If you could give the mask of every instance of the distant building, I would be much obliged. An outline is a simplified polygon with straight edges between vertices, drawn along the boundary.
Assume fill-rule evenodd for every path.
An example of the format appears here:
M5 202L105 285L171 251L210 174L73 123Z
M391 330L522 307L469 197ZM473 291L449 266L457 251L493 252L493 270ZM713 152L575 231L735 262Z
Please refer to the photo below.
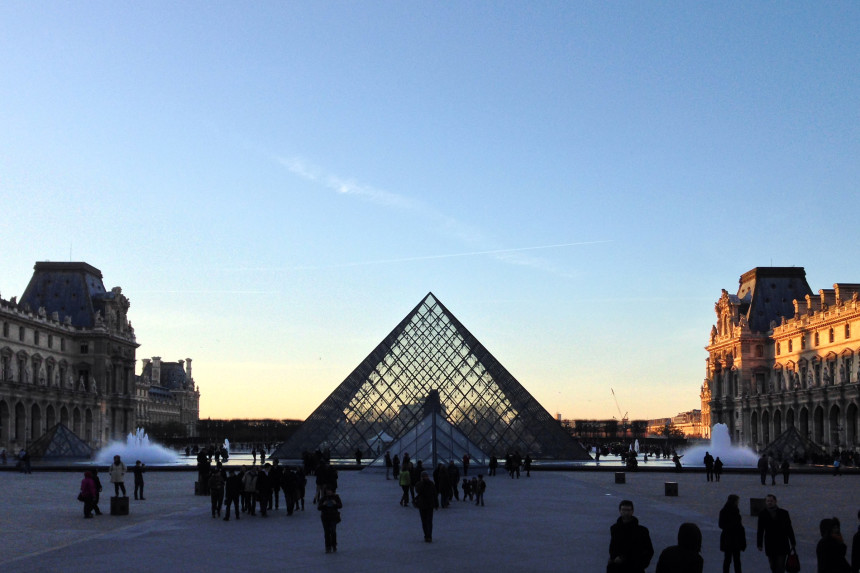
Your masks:
M149 375L135 376L136 350L139 346L127 314L131 303L118 286L106 291L100 270L84 262L61 263L39 262L21 300L0 298L0 448L15 451L37 438L56 423L62 422L91 447L98 449L112 439L121 439L136 428L158 421L179 421L192 433L198 417L199 394L191 377L190 360L185 360L184 378L177 374L168 380L154 379Z
M791 426L826 450L858 449L858 384L860 377L860 299L860 284L837 283L814 294L806 281L805 269L798 267L759 267L742 274L737 294L724 291L715 305L717 323L711 328L705 378L701 390L703 417L709 428L716 423L726 423L734 442L761 449Z
M702 411L697 409L689 411L680 413L670 418L661 418L648 420L647 427L647 431L648 435L661 435L668 423L677 430L683 433L686 438L703 438Z

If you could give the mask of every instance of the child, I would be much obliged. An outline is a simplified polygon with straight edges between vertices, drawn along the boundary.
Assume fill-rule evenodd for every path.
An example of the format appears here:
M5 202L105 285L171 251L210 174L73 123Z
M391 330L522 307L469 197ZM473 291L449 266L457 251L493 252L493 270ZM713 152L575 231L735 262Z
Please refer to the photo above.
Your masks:
M468 478L464 478L462 483L463 495L463 501L466 501L467 499L472 500L472 489L470 480Z

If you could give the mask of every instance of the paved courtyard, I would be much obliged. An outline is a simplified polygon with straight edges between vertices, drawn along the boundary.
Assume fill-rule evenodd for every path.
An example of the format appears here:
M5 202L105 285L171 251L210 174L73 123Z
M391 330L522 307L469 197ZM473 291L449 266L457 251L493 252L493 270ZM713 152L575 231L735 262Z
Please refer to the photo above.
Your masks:
M3 512L0 521L0 567L4 572L65 571L285 571L479 571L604 572L608 553L609 527L617 517L617 505L622 498L633 499L641 524L649 527L657 554L675 541L678 526L687 520L697 523L704 533L705 572L719 572L722 558L718 545L717 514L729 493L739 494L750 547L742 556L745 571L767 571L765 556L755 549L755 519L749 516L748 499L773 491L792 516L804 572L814 572L819 519L839 516L848 542L856 529L860 500L858 475L793 475L790 485L761 486L754 474L725 474L720 483L706 483L703 473L628 473L626 484L615 484L612 471L533 472L532 477L513 480L504 475L488 478L485 508L455 501L450 508L436 512L433 544L424 544L417 510L398 506L400 489L380 473L342 471L339 492L344 502L343 521L338 527L339 549L337 554L325 555L319 517L307 497L307 510L287 517L283 508L267 517L250 517L228 522L210 517L208 497L193 496L195 472L147 472L146 501L130 500L129 516L109 516L109 491L100 504L105 515L89 520L82 519L82 505L76 499L82 473L58 472L0 472ZM679 497L664 496L665 481L677 481ZM648 571L655 569L656 555Z

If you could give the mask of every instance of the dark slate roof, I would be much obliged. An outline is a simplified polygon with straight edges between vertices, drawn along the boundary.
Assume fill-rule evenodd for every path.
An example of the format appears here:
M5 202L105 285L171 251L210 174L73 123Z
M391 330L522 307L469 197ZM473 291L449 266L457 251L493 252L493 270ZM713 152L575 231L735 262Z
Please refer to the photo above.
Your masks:
M79 328L91 328L94 324L94 300L101 300L115 295L106 292L102 279L101 271L84 262L57 263L53 262L37 262L34 267L34 273L25 291L20 300L20 304L27 304L35 314L40 307L44 307L48 315L57 312L62 322L69 315L72 325Z
M183 364L176 362L162 362L160 368L160 380L152 380L152 384L168 390L184 390L188 389L189 383L187 375ZM147 363L144 367L141 376L151 376L152 368L152 363Z
M771 321L781 322L782 317L788 319L794 316L793 300L798 299L803 300L812 291L807 282L804 267L757 267L741 275L739 282L739 287L737 296L741 303L741 313L746 315L750 330L764 332L770 330Z

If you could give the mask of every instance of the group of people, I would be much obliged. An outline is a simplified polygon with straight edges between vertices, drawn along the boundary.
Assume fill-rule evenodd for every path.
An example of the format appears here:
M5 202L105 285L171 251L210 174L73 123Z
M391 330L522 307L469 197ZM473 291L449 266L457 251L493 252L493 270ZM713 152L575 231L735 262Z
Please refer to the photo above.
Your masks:
M620 518L610 528L609 560L606 573L644 573L655 553L648 530L634 515L633 501L623 500L619 505ZM765 554L771 573L781 573L800 570L796 552L796 539L788 510L778 507L776 495L770 494L765 497L765 508L757 514L756 547ZM839 520L835 517L822 520L820 524L821 537L816 548L818 573L855 573L860 570L860 529L854 536L852 544L852 563L847 560L847 546L843 539ZM705 563L701 555L702 535L698 525L687 522L680 526L676 545L666 548L659 556L655 573L701 573ZM739 496L731 493L719 513L720 549L724 554L722 572L728 573L733 565L735 573L742 571L740 554L747 549L747 539L739 508ZM792 567L794 561L798 564L796 569Z
M81 482L78 500L84 503L83 508L84 518L92 518L96 515L103 515L99 507L100 494L103 488L99 477L97 468L93 468L84 472L84 476ZM114 496L119 497L127 497L125 485L125 477L128 470L126 464L121 460L121 456L115 455L112 463L108 470L109 478L114 487ZM132 469L134 480L134 500L145 500L144 493L144 474L147 467L138 459Z
M757 468L759 472L761 484L766 485L768 474L770 474L771 480L771 485L776 485L776 476L781 472L783 476L783 483L788 486L790 471L790 464L786 458L781 462L772 456L764 454L758 459Z

